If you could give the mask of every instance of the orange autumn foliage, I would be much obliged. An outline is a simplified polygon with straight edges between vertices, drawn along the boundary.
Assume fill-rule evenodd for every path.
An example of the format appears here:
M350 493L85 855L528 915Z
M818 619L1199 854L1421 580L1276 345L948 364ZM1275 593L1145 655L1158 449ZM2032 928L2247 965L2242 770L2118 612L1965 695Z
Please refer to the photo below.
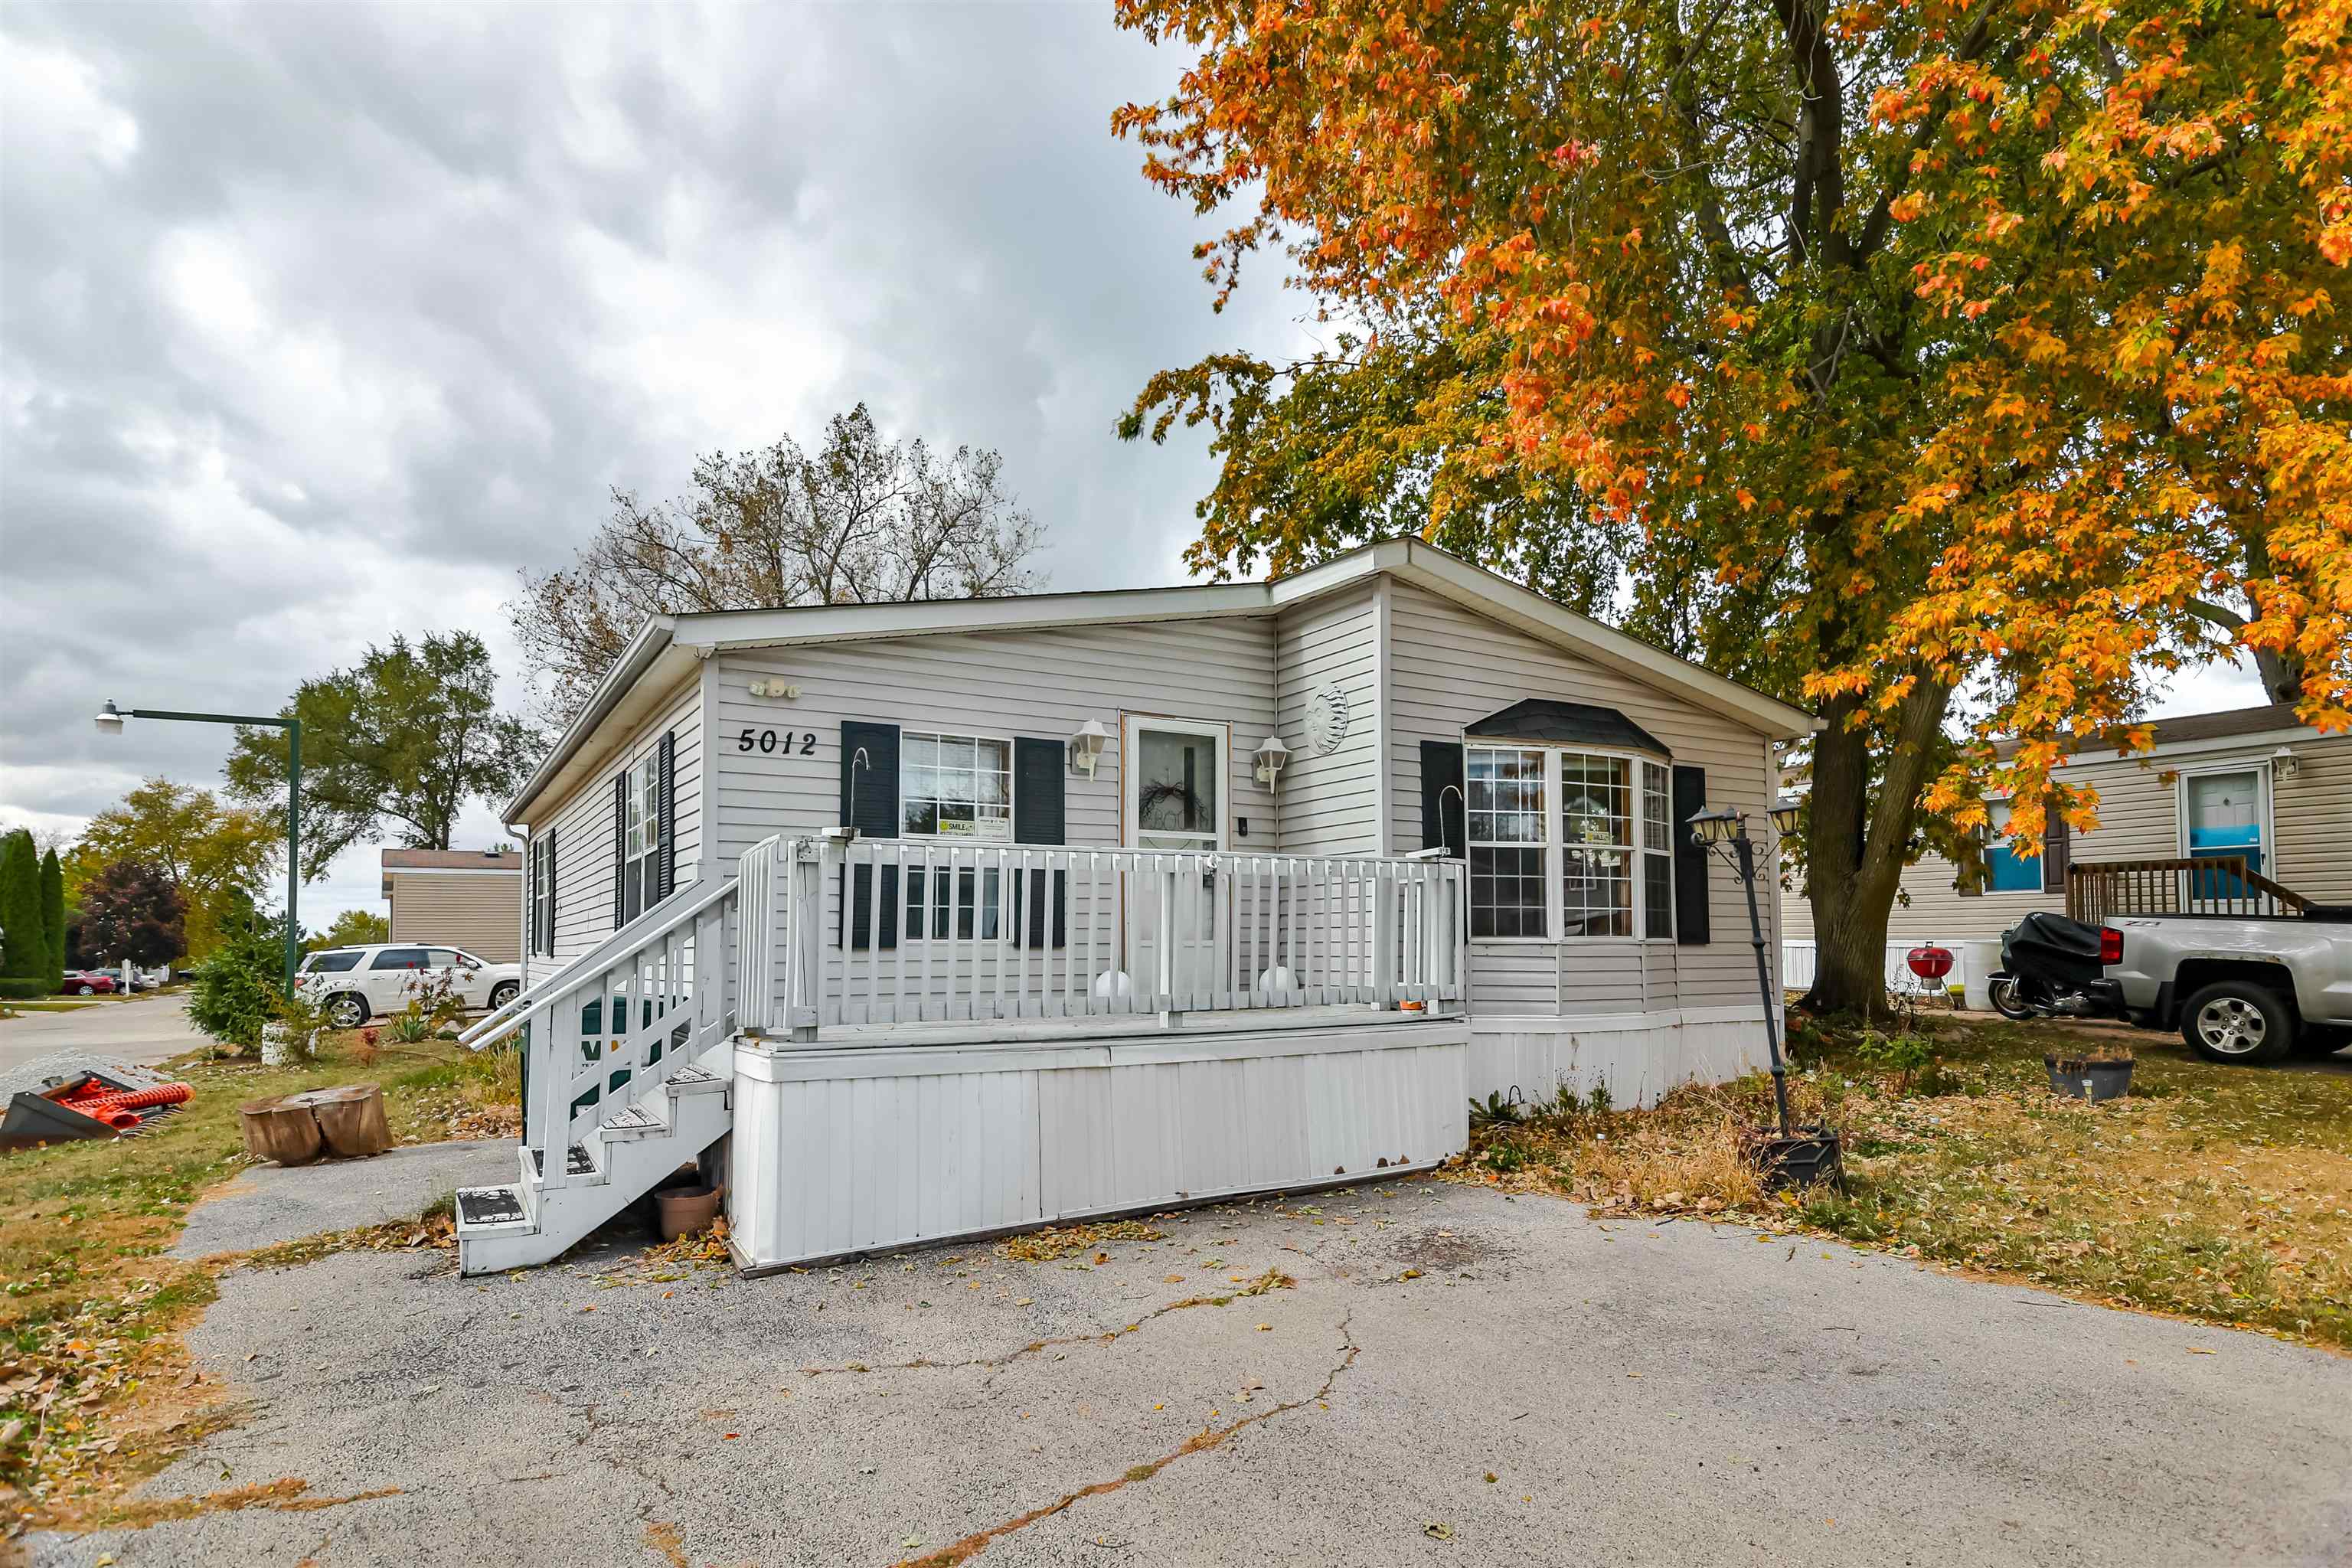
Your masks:
M1129 436L1205 424L1222 467L1190 559L1202 572L1293 568L1370 535L1411 529L1822 713L1807 848L1818 911L1825 884L1882 929L1901 867L1931 837L1980 825L1988 792L2015 792L2014 831L2032 841L2053 807L2087 827L2096 807L2056 770L2077 740L2142 745L2151 683L2177 668L2251 653L2313 724L2352 725L2352 367L2340 305L2352 244L2352 0L2184 5L2177 0L1529 0L1489 5L1395 0L1118 0L1118 22L1191 58L1171 98L1118 110L1113 129L1142 145L1146 178L1228 224L1200 253L1222 306L1252 255L1271 250L1339 330L1330 347L1284 364L1232 353L1155 376L1123 425Z

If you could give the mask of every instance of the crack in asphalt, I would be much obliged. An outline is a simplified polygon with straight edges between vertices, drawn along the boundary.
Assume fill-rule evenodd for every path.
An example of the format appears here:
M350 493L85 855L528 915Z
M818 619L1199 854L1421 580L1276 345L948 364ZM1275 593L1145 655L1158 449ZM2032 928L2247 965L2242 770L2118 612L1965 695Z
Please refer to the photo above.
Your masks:
M992 1541L1062 1513L1086 1499L1118 1490L1132 1483L1149 1480L1183 1457L1217 1448L1245 1428L1265 1423L1311 1402L1319 1403L1328 1399L1340 1375L1353 1366L1361 1348L1351 1339L1352 1314L1339 1322L1341 1352L1315 1393L1280 1403L1220 1427L1205 1427L1163 1457L1130 1467L1117 1478L1091 1484L994 1526L969 1535L932 1553L903 1560L893 1568L956 1568L985 1550Z
M992 1387L995 1374L1027 1358L1048 1350L1087 1344L1108 1344L1137 1332L1158 1319L1173 1312L1203 1306L1224 1307L1236 1300L1296 1287L1296 1279L1272 1267L1247 1284L1224 1294L1194 1296L1166 1303L1120 1327L1104 1332L1058 1337L1033 1342L1000 1356L970 1358L962 1361L940 1361L926 1358L890 1363L847 1363L833 1366L797 1368L806 1381L826 1376L925 1370L968 1370L985 1367L990 1374L982 1384L983 1391Z

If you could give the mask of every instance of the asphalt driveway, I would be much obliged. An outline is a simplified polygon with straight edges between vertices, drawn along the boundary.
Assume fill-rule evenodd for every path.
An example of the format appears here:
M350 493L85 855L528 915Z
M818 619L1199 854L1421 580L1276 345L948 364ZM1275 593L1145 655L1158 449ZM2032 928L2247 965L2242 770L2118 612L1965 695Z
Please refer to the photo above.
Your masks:
M250 1418L173 1465L144 1493L159 1500L264 1488L265 1505L30 1546L39 1563L888 1563L951 1549L982 1564L1365 1563L2319 1563L2352 1554L2352 1362L2256 1336L2079 1305L1817 1242L1702 1224L1593 1222L1571 1204L1416 1180L1161 1220L1162 1241L1111 1243L1105 1261L1010 1262L985 1247L936 1250L817 1273L745 1281L726 1269L648 1271L636 1253L610 1247L521 1277L460 1282L443 1256L346 1254L289 1271L236 1270L193 1341L205 1372L253 1403ZM1235 1294L1275 1269L1296 1284Z
M60 1052L80 1050L126 1063L152 1065L204 1043L205 1038L187 1019L184 993L89 1004L68 1012L26 1013L0 1023L0 1078L11 1075L15 1069Z

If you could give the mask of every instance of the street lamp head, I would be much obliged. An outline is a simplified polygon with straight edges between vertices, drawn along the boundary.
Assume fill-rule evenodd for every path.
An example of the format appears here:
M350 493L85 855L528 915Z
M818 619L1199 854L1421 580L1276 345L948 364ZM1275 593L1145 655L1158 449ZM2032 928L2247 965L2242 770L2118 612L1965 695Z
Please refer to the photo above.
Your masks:
M1703 811L1686 819L1695 837L1703 845L1712 846L1729 843L1745 837L1745 820L1743 815L1727 806L1712 811Z
M93 719L96 726L101 733L120 735L124 727L124 717L110 699L105 701Z
M1769 814L1776 837L1782 838L1792 837L1797 830L1801 799L1796 796L1782 796L1776 803Z

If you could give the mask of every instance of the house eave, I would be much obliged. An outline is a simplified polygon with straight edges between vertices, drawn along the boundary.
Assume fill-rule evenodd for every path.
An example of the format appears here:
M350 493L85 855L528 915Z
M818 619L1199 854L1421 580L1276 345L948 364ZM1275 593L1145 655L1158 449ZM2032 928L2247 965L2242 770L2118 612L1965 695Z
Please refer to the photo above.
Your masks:
M501 823L529 825L533 805L552 788L570 782L570 775L592 764L599 753L585 751L600 728L646 683L646 678L667 663L678 667L654 688L664 689L691 668L698 656L694 651L676 645L677 617L655 616L642 626L599 683L587 704L574 719L501 814Z

